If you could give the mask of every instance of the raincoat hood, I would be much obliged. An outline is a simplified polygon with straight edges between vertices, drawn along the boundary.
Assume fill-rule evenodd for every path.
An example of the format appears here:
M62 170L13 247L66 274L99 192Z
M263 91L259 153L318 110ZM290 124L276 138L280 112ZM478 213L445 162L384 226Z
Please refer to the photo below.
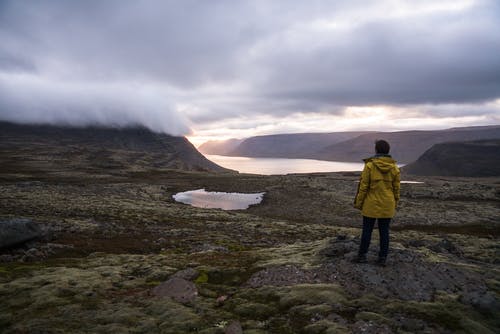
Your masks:
M397 167L396 162L390 155L383 155L377 156L376 154L376 156L365 159L364 160L365 163L370 162L378 169L380 170L380 172L384 174L389 172L396 167Z

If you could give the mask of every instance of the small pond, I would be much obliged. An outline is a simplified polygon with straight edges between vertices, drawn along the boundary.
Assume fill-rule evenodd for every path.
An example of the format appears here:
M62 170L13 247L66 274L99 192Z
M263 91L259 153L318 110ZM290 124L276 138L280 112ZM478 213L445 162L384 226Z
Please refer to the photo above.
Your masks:
M246 209L251 205L258 204L263 200L264 193L238 193L216 192L208 192L203 189L196 190L188 191L178 193L172 196L175 201L201 208L217 208L225 210L242 210Z

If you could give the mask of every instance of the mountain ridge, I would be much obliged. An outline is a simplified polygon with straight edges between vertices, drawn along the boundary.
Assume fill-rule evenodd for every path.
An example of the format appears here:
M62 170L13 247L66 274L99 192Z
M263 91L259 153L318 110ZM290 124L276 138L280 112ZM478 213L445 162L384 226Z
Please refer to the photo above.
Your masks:
M409 163L418 159L424 152L435 144L454 141L464 141L500 138L500 126L489 126L474 129L470 127L441 130L413 130L393 132L381 132L366 134L360 136L325 148L316 154L316 158L324 160L358 161L362 158L373 155L374 140L381 139L387 140L391 146L391 155L400 163Z
M369 132L365 131L354 131L350 132L316 133L279 134L273 135L267 135L251 137L246 139L227 155L234 156L265 157L288 158L310 158L313 152L319 148L324 146L328 143L337 143L357 136Z
M357 131L347 132L283 134L256 136L245 139L233 150L220 155L252 157L300 158L333 161L360 162L364 158L373 155L374 140L379 139L386 139L391 145L391 153L398 162L405 164L417 160L424 152L435 144L452 141L464 141L500 138L500 125L460 127L438 130L413 130L386 132L376 131Z
M142 126L119 127L89 126L82 127L39 124L20 124L0 121L0 155L2 159L2 171L15 169L17 165L23 168L52 168L66 170L99 170L109 172L128 170L143 170L151 168L177 169L191 171L200 171L223 172L230 171L207 159L184 137L173 136L166 134L156 133Z

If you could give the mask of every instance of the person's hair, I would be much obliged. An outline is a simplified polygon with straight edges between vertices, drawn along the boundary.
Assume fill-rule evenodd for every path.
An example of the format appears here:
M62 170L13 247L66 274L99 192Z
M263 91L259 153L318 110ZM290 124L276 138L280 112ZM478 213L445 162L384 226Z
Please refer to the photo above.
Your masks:
M388 154L390 150L390 146L388 142L384 140L376 140L375 143L375 150L377 154Z

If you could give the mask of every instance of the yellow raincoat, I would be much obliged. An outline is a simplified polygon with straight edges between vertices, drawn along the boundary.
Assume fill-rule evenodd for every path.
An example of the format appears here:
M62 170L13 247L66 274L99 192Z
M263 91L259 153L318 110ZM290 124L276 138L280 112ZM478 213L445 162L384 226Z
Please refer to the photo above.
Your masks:
M361 210L363 216L374 218L393 218L400 196L400 172L395 160L388 156L376 156L371 158L365 159L365 166L361 176L360 181L355 199L354 207Z

